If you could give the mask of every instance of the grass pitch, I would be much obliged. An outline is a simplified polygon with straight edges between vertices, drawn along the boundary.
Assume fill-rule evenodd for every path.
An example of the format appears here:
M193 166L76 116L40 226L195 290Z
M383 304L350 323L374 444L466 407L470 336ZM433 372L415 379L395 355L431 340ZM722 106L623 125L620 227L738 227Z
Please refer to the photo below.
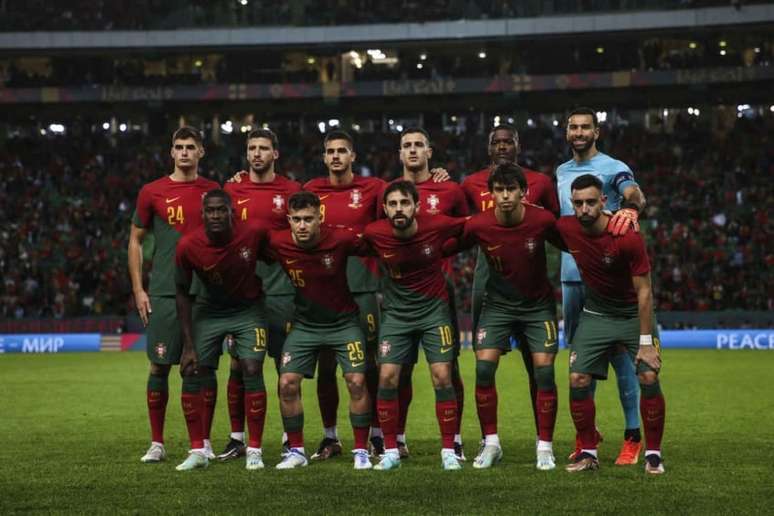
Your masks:
M771 513L774 409L770 391L774 353L683 350L665 350L662 386L668 403L664 450L667 474L657 478L646 477L641 464L624 468L612 465L622 439L623 422L614 381L601 382L597 394L598 425L606 438L600 449L601 469L594 473L570 475L562 470L573 444L574 432L568 409L566 350L560 353L557 363L560 404L555 443L558 469L545 473L534 469L534 433L523 366L515 353L503 359L497 378L500 400L500 433L506 455L500 467L477 471L470 466L477 447L478 426L474 401L474 356L465 351L461 359L467 390L463 432L468 460L461 472L445 472L440 469L439 440L428 373L423 363L415 372L415 395L409 418L408 437L411 456L397 472L354 471L349 455L294 471L279 472L272 467L278 462L281 428L276 395L271 391L264 447L266 471L246 472L243 462L213 463L208 469L180 474L173 469L186 456L187 442L179 401L180 380L172 375L166 434L168 462L150 466L138 462L150 441L145 404L146 359L143 353L113 353L0 356L2 462L0 466L0 513L42 512L115 513L348 513L457 514L602 512L607 513ZM322 435L313 382L304 382L307 450L312 452ZM225 400L226 370L222 365L213 440L218 453L229 434ZM347 449L352 444L343 387L338 429ZM275 385L274 369L266 365L267 386Z

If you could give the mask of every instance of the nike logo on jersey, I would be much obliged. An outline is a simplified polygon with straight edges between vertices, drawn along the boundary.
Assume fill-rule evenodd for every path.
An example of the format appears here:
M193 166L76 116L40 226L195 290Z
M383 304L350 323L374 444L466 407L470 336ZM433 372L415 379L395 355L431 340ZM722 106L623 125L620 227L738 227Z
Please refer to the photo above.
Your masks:
M487 191L481 191L480 194L481 197L485 196L490 195L491 192Z
M491 246L487 246L487 251L493 251L498 249L503 246L501 245L503 244L498 244L500 245Z
M361 366L365 363L361 361L362 362L352 362L351 365L352 368L356 368Z
M397 254L395 253L384 253L383 256L385 258L390 258L395 256Z
M440 351L442 354L446 353L451 350L453 349L453 347L450 347L446 348L441 348Z
M544 347L548 348L552 347L556 345L556 342L554 341L550 341L552 342L544 342Z
M290 265L295 263L299 260L297 259L286 259L285 262L288 265Z
M248 198L246 199L239 199L237 200L237 204L240 205L250 201L250 199Z
M329 196L330 198L330 194L327 195L319 196L319 198L321 201L328 198Z
M206 272L211 270L215 268L217 265L217 263L209 266L204 266L203 270Z
M169 199L170 198L165 199L166 203L171 203L179 199L181 197L179 196Z
M577 250L569 249L569 252L572 254L577 254L581 251Z

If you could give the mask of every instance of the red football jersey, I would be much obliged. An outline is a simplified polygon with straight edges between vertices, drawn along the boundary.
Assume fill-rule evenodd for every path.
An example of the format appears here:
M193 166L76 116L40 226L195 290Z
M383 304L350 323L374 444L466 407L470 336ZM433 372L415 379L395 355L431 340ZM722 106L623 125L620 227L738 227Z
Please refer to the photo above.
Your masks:
M181 235L186 234L202 225L202 198L207 191L219 188L218 183L200 176L194 181L173 181L169 175L142 186L138 197L133 222L137 226L152 231L155 241L153 260L153 272L150 279L149 293L154 295L175 296L174 272L175 248Z
M583 281L587 289L598 298L606 300L612 305L637 305L637 296L633 286L632 276L646 275L650 271L650 265L644 240L640 234L631 230L621 237L615 237L606 231L599 235L592 236L583 232L583 227L575 216L564 216L557 221L557 228L569 251L577 263Z
M448 217L444 215L427 216L417 215L418 232L410 239L402 239L395 236L390 222L384 218L367 226L363 236L378 256L388 273L385 278L384 299L386 308L414 316L427 315L437 308L437 302L449 303L445 280L440 268L443 257L442 246L447 240L460 236L466 219Z
M469 215L469 210L465 194L460 185L453 181L434 182L431 177L430 179L415 184L419 194L419 206L416 214L435 215L441 214L452 217L463 217ZM402 176L390 182L392 183L403 180Z
M263 221L269 224L271 229L283 229L288 227L287 214L287 200L294 193L301 190L301 185L297 182L280 175L276 174L273 181L265 183L256 183L250 180L248 176L238 183L234 182L227 182L224 187L225 191L231 195L236 218L243 221Z
M549 176L522 167L526 177L528 190L525 200L548 210L555 216L559 216L559 204L555 185ZM462 187L470 205L477 213L494 209L494 200L488 188L488 179L491 171L490 167L469 175L463 182Z
M333 326L353 317L358 312L358 308L349 289L347 279L347 262L350 255L365 254L366 249L362 240L352 229L322 225L321 230L321 239L313 249L303 249L294 242L290 229L270 232L270 247L269 254L280 263L296 289L296 304L295 319L303 324L315 326Z
M381 194L386 183L380 179L354 175L352 183L345 185L333 185L328 177L315 178L305 184L303 188L314 193L321 199L321 213L323 222L334 226L339 225L351 227L356 231L361 231L368 224L383 216ZM351 292L374 292L378 290L380 278L377 262L373 257L354 257L349 260L348 276Z
M555 225L556 219L548 210L525 203L524 218L520 224L508 227L499 224L495 216L494 210L488 210L473 216L466 222L462 240L464 248L479 244L487 259L491 273L487 286L487 293L498 294L507 299L515 297L532 300L550 298L554 295L547 276L545 246L546 239L561 248L560 240Z
M264 223L235 223L233 237L225 246L213 245L207 236L203 225L185 236L178 243L176 257L178 284L189 289L194 271L204 286L204 291L198 294L196 298L217 306L233 306L255 301L260 299L263 293L261 279L254 273L259 255L264 251L268 230Z

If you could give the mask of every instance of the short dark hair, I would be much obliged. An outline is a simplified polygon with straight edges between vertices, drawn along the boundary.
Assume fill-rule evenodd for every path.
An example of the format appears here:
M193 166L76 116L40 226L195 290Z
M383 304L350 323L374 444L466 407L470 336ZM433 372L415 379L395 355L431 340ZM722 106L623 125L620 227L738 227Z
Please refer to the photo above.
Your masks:
M219 198L223 199L224 203L230 208L232 207L232 199L230 195L226 191L222 189L214 189L205 193L205 194L202 198L202 205L204 205L207 200L214 198Z
M571 184L571 191L576 190L580 190L585 189L591 187L596 187L601 193L603 190L603 184L601 180L597 177L591 174L585 174L576 178Z
M405 195L410 196L415 204L419 202L419 194L413 182L404 180L399 180L389 184L383 194L383 203L386 204L386 201L389 194L393 192L398 191Z
M173 133L172 140L173 145L176 140L193 139L199 146L203 146L203 138L201 132L194 128L189 126L183 126L178 129Z
M309 191L299 191L291 195L288 201L288 210L296 211L304 209L308 207L319 209L321 204L319 197L315 194Z
M498 183L505 186L514 184L518 184L522 191L526 191L527 187L527 183L525 175L522 168L516 164L508 163L498 165L490 174L488 180L488 187L490 192L493 191L494 184Z
M278 138L276 134L271 130L267 128L259 128L261 129L256 129L249 132L247 138L247 143L251 139L260 138L264 138L270 140L272 144L272 149L277 150L279 146Z
M410 134L418 133L423 135L426 139L429 147L431 144L431 139L429 133L424 129L420 127L416 126L409 126L400 133L400 137L401 141L405 135Z
M351 135L346 131L336 129L338 130L333 130L327 133L324 139L323 144L325 147L328 143L333 140L346 140L349 144L350 150L354 149L354 141Z
M499 124L494 126L489 133L488 138L488 144L491 144L491 140L493 135L495 131L500 130L506 130L510 132L517 141L519 138L518 130L512 125L508 124Z
M592 117L593 125L595 129L599 125L598 118L596 112L592 109L588 107L575 107L570 113L567 118L568 119L575 115L588 115Z

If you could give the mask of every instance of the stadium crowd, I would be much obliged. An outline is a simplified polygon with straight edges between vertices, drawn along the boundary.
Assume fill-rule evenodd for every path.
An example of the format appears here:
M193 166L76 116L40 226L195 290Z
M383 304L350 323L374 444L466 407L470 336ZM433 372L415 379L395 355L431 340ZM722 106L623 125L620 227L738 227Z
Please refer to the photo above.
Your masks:
M408 18L421 22L444 20L505 18L620 11L731 6L742 8L744 4L759 3L753 0L585 0L580 2L569 0L529 0L517 2L502 0L456 0L449 2L437 0L425 1L405 0L395 3L380 2L375 0L332 0L313 2L309 0L269 1L237 0L141 0L130 3L116 2L92 2L85 0L67 0L54 3L41 0L8 0L0 3L0 30L11 31L48 30L137 30L170 29L182 27L220 26L227 27L271 25L291 25L298 26L402 22Z
M136 195L143 184L170 171L167 135L150 139L138 133L111 135L73 131L65 136L16 137L0 142L0 216L7 223L0 232L0 318L61 317L126 314L134 308L125 264L128 232ZM631 165L649 202L643 225L654 264L654 290L658 310L774 310L774 280L769 272L774 264L774 250L771 243L774 196L769 182L774 172L774 117L730 117L727 125L710 127L700 118L681 114L670 129L620 125L603 132L600 148ZM433 133L435 150L433 165L445 167L456 181L487 164L485 136L475 129L457 134ZM326 173L321 161L322 136L309 130L304 135L280 133L280 170L301 181ZM521 130L522 163L550 175L568 156L562 128L539 125ZM359 174L392 178L398 175L397 135L391 133L356 134ZM243 166L244 141L236 134L219 146L206 143L207 153L201 174L221 182ZM468 311L474 256L466 253L455 260L459 310ZM558 288L558 275L552 281Z

